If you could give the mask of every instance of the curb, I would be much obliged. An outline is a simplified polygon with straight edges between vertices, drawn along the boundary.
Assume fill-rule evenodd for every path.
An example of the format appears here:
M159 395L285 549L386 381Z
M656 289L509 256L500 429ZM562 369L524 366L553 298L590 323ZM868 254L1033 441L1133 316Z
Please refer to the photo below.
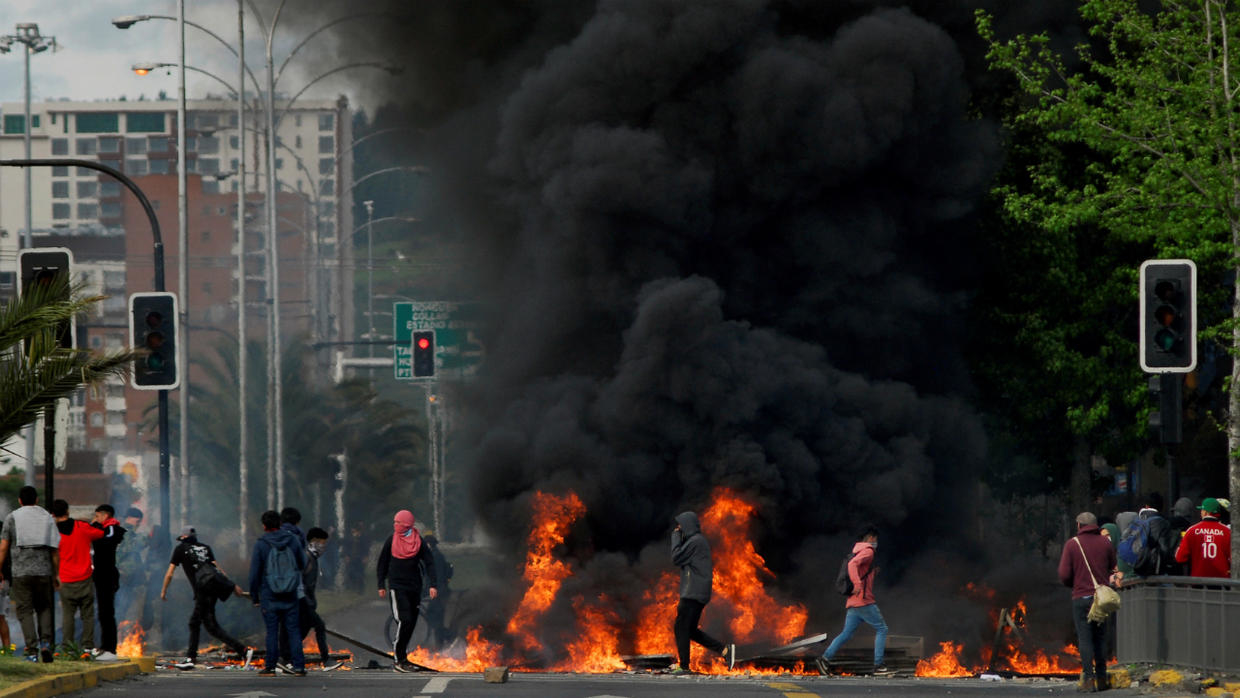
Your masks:
M0 698L45 698L95 687L102 681L114 681L140 673L149 673L154 671L155 657L141 657L118 663L110 663L97 667L69 673L52 675L27 681L0 692Z

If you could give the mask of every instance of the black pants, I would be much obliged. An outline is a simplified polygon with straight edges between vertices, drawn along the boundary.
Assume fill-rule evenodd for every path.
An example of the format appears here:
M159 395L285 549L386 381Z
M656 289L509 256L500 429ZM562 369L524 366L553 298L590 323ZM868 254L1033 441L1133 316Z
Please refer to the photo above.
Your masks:
M302 642L312 628L315 633L316 642L324 665L329 664L329 652L327 640L325 623L317 613L316 609L304 598L299 600L299 613L300 637L298 641ZM288 634L282 625L279 634L279 651L282 661L290 661L290 652Z
M724 648L723 644L705 633L698 627L705 604L695 600L685 598L681 598L678 605L674 629L680 667L687 670L689 666L690 656L690 641L696 642L714 652L721 653Z
M1073 618L1077 634L1079 651L1083 669L1083 680L1091 681L1096 677L1106 680L1107 675L1106 664L1108 655L1106 644L1106 623L1098 623L1090 622L1087 617L1093 601L1093 596L1073 600Z
M232 651L238 654L244 654L246 649L244 645L224 631L216 619L215 610L216 599L206 593L200 593L195 598L193 611L189 620L189 645L187 653L188 658L196 658L198 649L200 628L205 628L209 634L218 639Z
M93 576L95 591L95 599L96 614L100 627L100 641L98 646L101 651L115 652L117 647L117 625L115 609L115 597L119 587L119 575L115 569L95 569Z
M397 635L394 647L394 656L396 661L407 661L407 649L409 641L413 634L417 621L421 594L420 590L412 590L393 588L388 593L393 615L397 620Z

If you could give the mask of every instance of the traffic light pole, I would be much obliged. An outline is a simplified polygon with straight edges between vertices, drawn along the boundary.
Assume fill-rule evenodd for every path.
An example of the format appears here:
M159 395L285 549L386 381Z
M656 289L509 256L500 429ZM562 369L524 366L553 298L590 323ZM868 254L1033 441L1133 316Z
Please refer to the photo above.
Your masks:
M92 161L68 158L44 158L40 159L0 159L0 166L21 167L47 167L70 166L90 169L104 173L118 180L135 195L142 207L151 226L153 239L154 279L155 291L165 291L164 250L159 223L152 204L143 191L127 176L114 168ZM160 389L158 396L159 463L160 477L160 522L165 536L169 536L169 510L170 506L169 483L168 391ZM50 501L52 489L51 466L47 466L45 499Z

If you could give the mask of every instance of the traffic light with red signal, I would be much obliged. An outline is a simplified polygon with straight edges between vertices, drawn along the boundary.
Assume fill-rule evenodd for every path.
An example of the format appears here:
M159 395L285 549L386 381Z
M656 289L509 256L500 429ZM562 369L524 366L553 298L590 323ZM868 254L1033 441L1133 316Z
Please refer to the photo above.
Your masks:
M432 329L427 331L415 331L412 335L412 354L413 374L414 378L432 378L435 374L435 333Z

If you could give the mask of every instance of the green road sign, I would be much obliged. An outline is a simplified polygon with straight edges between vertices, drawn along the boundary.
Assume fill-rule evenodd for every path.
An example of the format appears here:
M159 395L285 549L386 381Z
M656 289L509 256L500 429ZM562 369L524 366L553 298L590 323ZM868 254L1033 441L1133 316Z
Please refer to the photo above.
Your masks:
M394 334L394 375L397 380L433 380L437 378L465 378L475 375L484 355L484 348L476 333L481 324L481 305L475 302L428 301L424 302L393 302ZM412 336L414 331L435 330L435 378L414 378L412 366Z

